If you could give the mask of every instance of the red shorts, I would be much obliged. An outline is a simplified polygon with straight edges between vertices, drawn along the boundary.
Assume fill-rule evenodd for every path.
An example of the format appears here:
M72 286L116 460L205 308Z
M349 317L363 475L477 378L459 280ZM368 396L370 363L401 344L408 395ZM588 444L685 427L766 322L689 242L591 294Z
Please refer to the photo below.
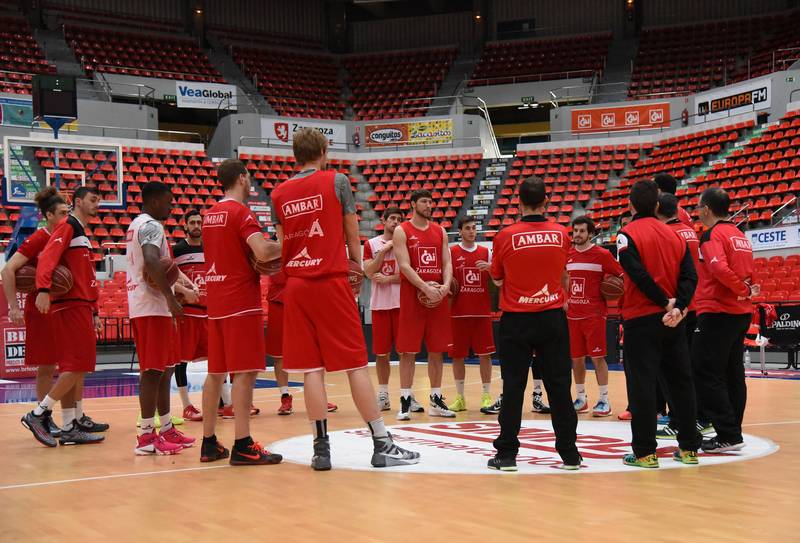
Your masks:
M477 355L489 355L496 351L495 347L491 317L455 317L451 319L453 336L453 345L449 351L450 358L465 358L469 355L470 349Z
M606 317L591 317L582 319L568 319L570 342L571 358L598 357L605 357L607 352L606 343Z
M61 355L58 342L54 340L53 314L43 314L36 309L33 300L28 299L24 312L25 328L25 366L47 366L56 365Z
M184 362L188 362L206 359L208 355L208 319L204 317L200 317L184 316L179 322L178 330L179 332L180 354L180 360Z
M268 305L268 318L266 334L266 351L267 355L273 358L279 358L283 356L283 330L284 308L283 304L270 301Z
M149 370L162 371L180 362L180 342L177 328L173 317L161 316L144 316L130 319L136 349L139 359L140 373Z
M371 314L372 320L372 350L375 355L389 355L392 351L392 347L397 340L399 327L400 315L400 308L385 310L372 310Z
M96 343L97 339L94 325L92 308L87 306L71 306L54 309L51 323L54 334L53 335L60 354L59 367L59 372L91 372L95 370L96 362Z
M265 359L264 332L262 316L260 312L251 314L208 320L208 373L216 374L260 371L264 371L266 367Z
M420 352L423 339L429 353L447 353L452 345L452 331L449 301L444 299L436 308L428 308L419 303L416 294L416 288L409 286L406 290L406 285L401 285L401 296L400 319L397 342L396 346L399 353L415 353Z
M306 372L324 369L329 372L348 371L364 367L367 363L367 353L360 319L353 293L345 276L332 278L311 279L292 277L288 279L284 293L284 307L283 370L291 372Z

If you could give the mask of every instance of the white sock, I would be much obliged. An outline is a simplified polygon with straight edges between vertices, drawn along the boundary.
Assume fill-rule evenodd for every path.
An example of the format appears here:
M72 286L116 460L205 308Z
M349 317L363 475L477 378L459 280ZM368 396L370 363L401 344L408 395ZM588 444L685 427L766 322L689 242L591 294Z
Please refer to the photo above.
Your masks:
M386 437L388 434L384 423L384 419L382 417L367 423L373 437Z
M600 399L603 400L607 401L608 399L608 385L599 385L598 387L599 391Z
M490 393L490 389L491 383L489 382L487 383L482 383L482 387L483 391L484 394L488 394Z
M542 390L543 382L542 380L534 379L533 380L534 394L542 394Z
M225 382L222 386L221 394L224 405L231 405L232 402L231 397L232 383Z
M77 400L75 406L75 419L77 420L81 419L84 413L83 411L82 404L82 400Z
M442 388L431 388L431 396L434 397L440 397L442 396L441 389Z
M285 394L289 394L289 387L287 386L282 386L281 385L280 390L281 395Z
M184 386L185 387L178 387L178 391L183 405L184 409L190 405L191 405L191 401L189 397L188 391L188 387Z
M169 431L172 427L171 416L169 411L165 414L158 414L161 425L161 432Z
M34 415L40 416L47 410L52 410L53 406L55 405L56 401L47 394L44 399L40 403L40 404L35 407L33 411Z
M155 423L155 416L150 418L142 418L140 423L141 433L144 434L151 433L154 431Z
M388 394L389 390L389 388L388 384L379 384L379 392Z
M405 388L401 388L400 391L401 398L409 398L413 395L410 388L403 389Z
M72 428L73 422L76 418L76 408L67 408L69 409L62 408L62 429L68 431Z
M463 380L455 380L455 383L457 394L464 396L464 386L465 380L461 379Z
M585 383L583 384L577 384L576 382L576 387L577 399L580 401L585 401L586 399Z

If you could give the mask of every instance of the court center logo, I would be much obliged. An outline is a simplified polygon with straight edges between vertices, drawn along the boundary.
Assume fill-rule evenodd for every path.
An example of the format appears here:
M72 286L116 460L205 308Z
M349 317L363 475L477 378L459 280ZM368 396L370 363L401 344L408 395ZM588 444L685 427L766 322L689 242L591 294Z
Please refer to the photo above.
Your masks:
M509 475L488 469L485 462L495 454L492 443L499 433L499 424L492 420L397 425L389 429L396 443L421 454L421 462L416 465L381 469L404 473L443 473L505 476ZM561 460L555 449L554 436L550 420L524 420L519 436L520 448L517 460L520 475L557 474L585 474L609 472L638 473L642 471L622 465L622 456L630 452L630 424L621 422L579 421L577 444L584 461L584 468L577 473L553 469ZM372 439L368 428L330 432L333 469L371 470ZM778 446L770 440L750 435L743 435L746 446L742 451L717 455L700 454L700 467L747 460L771 454L778 450ZM285 460L302 464L309 464L312 452L312 439L309 434L276 442L270 449L283 455ZM657 450L661 469L699 469L673 461L671 457L677 446L677 441L659 441Z

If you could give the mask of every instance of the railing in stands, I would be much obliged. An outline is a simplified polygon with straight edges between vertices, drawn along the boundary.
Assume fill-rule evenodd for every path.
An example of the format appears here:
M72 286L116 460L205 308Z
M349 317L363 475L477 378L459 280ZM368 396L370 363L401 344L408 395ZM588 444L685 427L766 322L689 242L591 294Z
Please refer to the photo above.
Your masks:
M770 224L775 226L791 222L798 223L798 213L800 210L798 207L798 201L795 195L791 199L772 212L770 218Z
M548 81L560 79L570 79L579 78L590 79L594 77L597 72L591 69L583 69L581 70L572 70L556 72L548 72L520 75L477 78L470 78L465 75L465 81L467 86L485 86L505 84L514 84L528 82L535 82Z
M749 223L749 214L744 212L752 206L748 203L743 206L737 211L729 217L730 222L735 222L737 227L740 227L742 224ZM743 215L740 221L734 221L739 215Z
M439 144L395 145L383 145L375 147L368 147L363 144L359 146L348 142L332 142L328 150L334 153L338 151L376 153L391 151L399 151L427 149L433 150L447 148L482 147L482 142L480 137L470 137L468 138L454 138L452 142ZM252 136L241 136L239 139L239 147L292 148L292 143L279 140L275 138L263 138ZM391 120L377 122L391 123Z
M125 127L94 125L79 123L74 125L70 124L65 125L61 130L61 134L84 135L91 135L103 137L113 137L129 139L136 139L160 141L164 141L187 142L187 138L191 139L190 143L206 143L200 133L194 132ZM39 121L35 121L30 126L31 130L39 130L52 132L52 128L41 126ZM119 131L126 135L116 134L112 131ZM129 135L133 132L133 136Z

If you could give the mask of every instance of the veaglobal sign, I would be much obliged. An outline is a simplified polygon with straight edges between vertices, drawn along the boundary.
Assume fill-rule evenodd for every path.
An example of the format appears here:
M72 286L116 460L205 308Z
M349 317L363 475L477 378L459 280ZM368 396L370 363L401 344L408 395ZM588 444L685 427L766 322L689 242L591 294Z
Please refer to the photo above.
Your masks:
M209 83L176 81L176 88L177 106L183 108L220 109L236 109L236 87L231 85L226 85Z

